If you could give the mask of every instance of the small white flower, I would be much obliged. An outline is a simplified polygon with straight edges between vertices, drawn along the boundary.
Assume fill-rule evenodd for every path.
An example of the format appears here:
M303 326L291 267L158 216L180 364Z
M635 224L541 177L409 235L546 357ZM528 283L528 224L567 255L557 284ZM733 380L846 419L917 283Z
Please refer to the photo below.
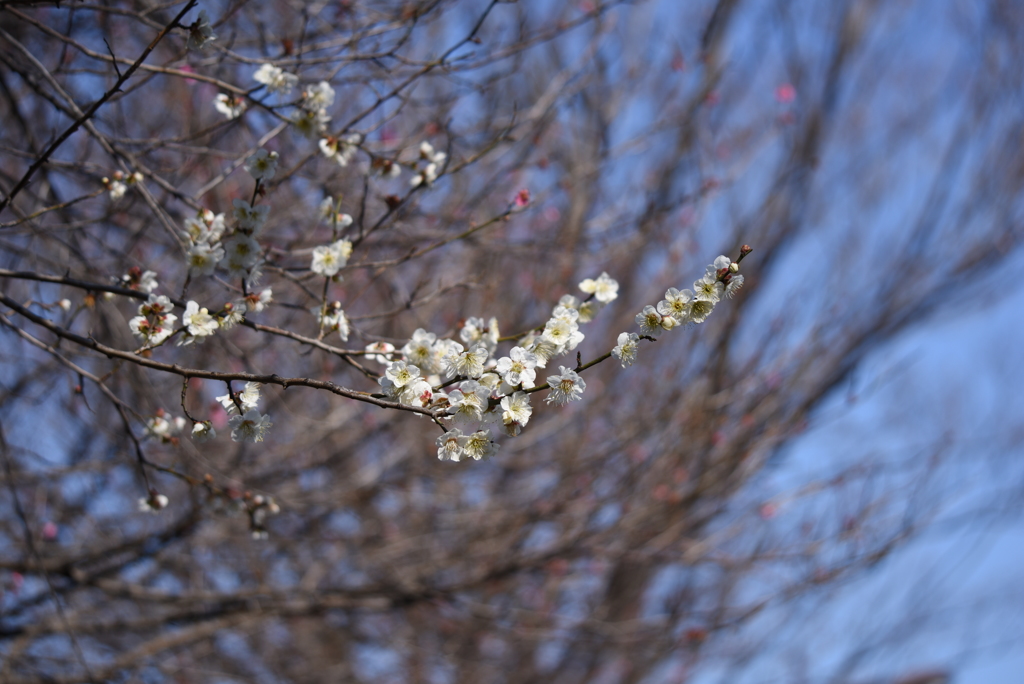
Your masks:
M222 114L229 120L237 118L246 110L247 106L245 99L241 97L235 97L224 93L220 93L215 96L214 103L215 109Z
M518 391L513 394L502 398L500 404L502 412L501 417L505 432L510 436L517 436L520 432L522 427L527 424L532 414L532 408L530 404L530 395L522 391Z
M407 361L416 365L428 373L433 373L441 370L437 363L435 351L436 335L421 328L416 330L408 343L400 350Z
M203 50L208 43L216 39L209 22L208 16L206 10L200 10L197 20L188 28L187 50Z
M203 421L194 423L192 433L192 440L197 443L203 443L211 440L216 437L216 432L209 421Z
M571 401L581 399L581 394L586 388L586 383L576 372L561 365L559 375L549 376L547 382L551 389L545 401L559 405L563 405Z
M596 279L586 279L579 284L580 290L589 294L593 294L595 299L603 304L607 304L617 298L617 294L619 286L617 282L609 276L606 272L602 272L601 276Z
M463 446L464 454L476 460L489 458L497 452L499 446L490 440L490 430L484 429L466 436Z
M536 375L537 355L518 346L510 349L510 356L501 358L497 363L495 369L506 383L512 387L521 385L525 390L534 387Z
M58 305L65 313L71 311L72 303L69 299L66 298L59 300Z
M637 357L639 335L635 333L622 332L617 339L617 345L611 352L614 357L619 360L624 369L634 363Z
M432 145L426 141L422 141L419 148L420 154L422 159L434 164L441 164L446 158L446 153L435 151Z
M405 405L421 407L428 406L432 401L434 397L433 390L429 382L422 378L416 378L403 387L399 393L399 402Z
M451 391L448 395L449 406L448 413L453 416L453 421L458 424L472 425L480 422L483 418L483 412L487 406L490 389L473 380L461 382L459 388Z
M261 383L250 381L246 383L242 392L239 393L238 398L243 410L246 411L257 408L260 396Z
M264 63L260 68L253 76L254 80L265 85L269 93L279 92L286 95L294 88L298 81L298 77L292 74L286 73L281 69L268 63Z
M635 321L640 327L640 334L649 335L656 338L664 329L662 323L664 317L656 310L654 306L648 305L635 317Z
M232 429L231 439L238 442L244 441L254 442L262 442L266 433L272 425L268 415L261 415L257 409L250 409L243 415L232 416L229 420L229 425Z
M310 110L323 110L332 105L335 100L335 91L327 81L322 81L318 84L307 88L304 95L303 107Z
M420 377L420 370L417 366L409 364L405 361L394 361L388 368L385 373L386 377L391 380L395 387L401 388L404 387Z
M279 156L277 152L270 152L262 148L255 153L247 158L245 164L245 169L254 179L259 180L261 179L268 180L272 179L276 173Z
M187 261L192 272L198 275L212 275L217 265L224 258L224 251L220 245L211 245L204 243L200 243L192 246L187 253Z
M438 459L456 462L460 461L465 454L463 447L465 439L461 430L457 428L452 428L437 438L435 443L438 448Z
M148 436L160 439L164 441L168 440L175 432L175 426L173 422L168 420L162 413L147 419L146 424L145 431Z
M693 293L688 288L681 291L675 288L669 288L665 294L665 299L660 302L657 306L657 311L663 316L671 316L678 324L683 324L689 321Z
M715 307L715 301L704 299L696 299L691 303L690 316L691 323L702 323Z
M708 301L713 304L717 304L723 294L724 288L723 284L719 282L714 274L707 274L693 283L694 287L695 299Z
M296 111L293 115L291 121L296 130L302 135L308 139L315 139L322 134L331 118L324 110L308 110L302 109Z
M352 250L352 244L347 240L338 240L328 245L314 248L310 267L313 272L326 277L333 277L344 267Z
M209 314L208 309L202 308L194 301L189 301L182 319L183 325L187 328L190 335L197 338L205 337L212 334L217 331L219 324L216 318Z
M449 349L443 360L447 377L451 378L460 375L470 378L478 378L484 373L484 364L490 354L483 344L476 344L470 349L465 351L461 344L453 343L453 348Z
M266 221L269 210L269 205L261 205L253 206L241 199L235 199L233 202L233 215L237 221L237 227L241 230L253 233L257 232L262 228Z

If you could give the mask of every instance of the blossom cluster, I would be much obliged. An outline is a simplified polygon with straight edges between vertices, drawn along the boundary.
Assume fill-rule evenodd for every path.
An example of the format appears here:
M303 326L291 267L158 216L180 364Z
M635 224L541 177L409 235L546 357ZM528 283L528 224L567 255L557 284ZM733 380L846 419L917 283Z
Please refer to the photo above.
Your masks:
M546 368L548 361L573 351L585 339L579 324L591 321L601 308L617 297L618 283L603 272L599 278L583 280L579 287L588 297L583 300L570 294L562 297L545 323L518 339L506 356L497 352L501 339L497 319L472 317L464 321L457 339L441 339L434 333L419 328L399 351L387 342L376 342L366 347L367 358L387 366L378 382L382 396L406 405L430 410L446 429L437 440L438 457L443 460L458 461L469 458L477 460L493 455L499 447L491 438L491 427L510 437L518 436L532 415L531 394L546 387L538 385L538 369ZM587 385L575 370L561 365L558 374L547 376L547 403L562 405L580 398Z
M229 416L229 425L232 429L231 436L232 440L238 442L261 442L272 425L268 415L261 414L259 408L261 384L254 382L247 382L242 392L235 394L230 391L226 394L216 398ZM208 422L196 423L193 429L193 439L197 441L206 441L216 436Z
M666 291L665 298L655 306L649 304L635 317L636 323L640 326L641 334L656 337L663 332L685 325L703 323L724 296L731 298L743 283L743 276L738 274L739 264L723 254L706 267L705 275L693 283L693 290L672 288Z

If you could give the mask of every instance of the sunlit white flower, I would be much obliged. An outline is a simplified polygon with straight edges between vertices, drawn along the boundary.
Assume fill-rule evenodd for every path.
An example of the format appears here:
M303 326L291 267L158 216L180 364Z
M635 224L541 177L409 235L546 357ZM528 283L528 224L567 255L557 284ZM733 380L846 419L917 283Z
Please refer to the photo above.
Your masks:
M266 288L257 293L253 292L246 296L243 300L248 311L256 313L263 311L267 304L273 301L272 297L273 293L271 288Z
M478 460L489 458L497 452L499 446L490 440L490 431L486 428L466 436L463 448L465 456Z
M535 385L537 358L536 354L517 346L512 348L509 356L499 359L495 369L509 386L521 386L525 389L531 388Z
M211 335L216 332L219 326L217 319L209 314L208 309L202 308L194 301L188 301L182 320L183 325L187 328L190 335L199 338Z
M470 317L466 321L459 334L460 338L465 345L470 346L479 343L484 345L490 353L496 348L498 340L500 336L496 317L491 317L489 321L485 322L483 318L475 317Z
M428 406L433 401L434 395L433 390L429 382L422 378L416 378L403 387L398 394L399 402L404 405L422 407Z
M612 356L619 360L623 368L630 366L637 358L639 335L635 333L622 332L617 339L617 346L612 349Z
M490 390L476 381L469 380L460 383L459 388L448 392L449 407L448 411L456 424L477 424L483 419L483 412L486 408Z
M694 299L691 304L690 315L690 322L695 323L702 323L715 307L715 302L707 299Z
M717 304L723 294L724 288L723 284L712 274L707 274L694 282L694 295L695 299L708 301L713 304Z
M244 441L255 442L262 442L266 433L272 425L269 419L269 415L261 415L257 409L250 409L243 415L232 416L229 420L229 425L232 429L231 437L233 441L240 442Z
M530 395L520 390L511 395L503 397L500 402L501 418L506 433L510 436L517 436L520 432L522 427L527 424L532 414L532 408L530 404Z
M267 63L262 65L253 76L254 80L265 85L269 93L279 92L285 95L291 91L298 82L298 76L284 72L281 68Z
M221 329L229 330L244 320L244 315L246 308L244 300L239 299L234 302L230 302L225 304L222 312L218 313L218 319Z
M657 312L664 316L669 316L676 320L677 323L682 324L689 321L692 297L693 293L688 288L681 291L675 288L669 288L665 294L665 299L660 302L657 306Z
M436 335L421 328L416 330L407 344L400 350L407 361L414 364L427 372L438 372L442 369L437 365L435 350Z
M465 351L461 344L454 343L443 359L444 367L447 377L464 376L470 378L478 378L484 373L484 365L489 355L487 348L482 344L477 344Z
M452 428L437 438L435 442L438 448L438 459L457 462L461 460L464 455L463 445L465 441L465 437L459 428Z
M719 271L730 268L732 264L732 260L728 257L724 255L721 255L716 258L714 262L706 267L706 275L717 277Z
M388 368L384 374L389 378L396 387L400 388L404 387L415 380L420 377L420 370L416 365L409 364L405 361L394 361Z
M246 110L247 106L245 99L241 96L236 97L224 93L220 93L215 96L214 103L215 109L222 114L229 120L239 117Z
M617 282L609 276L606 272L602 272L601 276L596 279L586 279L579 284L580 290L589 294L593 294L595 299L604 304L606 304L616 299L619 286Z
M276 173L279 156L277 152L270 152L262 148L255 153L247 158L244 165L246 170L254 179L258 180L262 179L267 180L272 179Z
M549 376L547 382L551 389L545 401L559 405L563 405L571 401L581 399L581 394L586 388L586 383L576 372L561 365L559 375Z
M314 247L311 265L311 270L315 273L327 277L331 277L337 274L340 269L344 267L352 251L352 242L342 239L325 246Z
M640 327L640 334L649 335L655 337L661 333L664 329L662 325L663 317L654 306L648 305L635 317L635 321Z
M202 421L194 424L192 432L192 440L197 443L203 443L211 440L216 437L216 432L209 421Z
M340 138L329 136L321 139L318 144L321 152L324 156L334 161L343 167L347 166L357 149L357 146L360 141L360 136L355 133L344 138Z

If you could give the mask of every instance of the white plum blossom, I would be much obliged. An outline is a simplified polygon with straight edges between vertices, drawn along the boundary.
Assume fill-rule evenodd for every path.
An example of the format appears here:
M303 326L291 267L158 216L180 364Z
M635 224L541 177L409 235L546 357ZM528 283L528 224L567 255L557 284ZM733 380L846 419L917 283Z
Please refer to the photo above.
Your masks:
M437 438L435 443L438 448L438 459L456 462L460 461L465 454L463 446L466 439L461 430L457 428L452 428Z
M409 364L405 361L394 361L388 368L385 373L386 377L391 380L395 387L400 388L404 387L420 377L421 370L415 365Z
M547 382L551 389L545 401L551 403L562 405L581 398L581 394L586 388L586 383L576 372L561 365L559 375L549 376Z
M702 323L715 307L716 302L711 300L698 298L692 301L690 311L690 321L693 323Z
M486 459L494 455L500 446L490 440L490 431L487 429L483 429L466 436L462 447L465 455L476 460Z
M123 287L147 293L151 293L158 288L158 283L156 278L157 274L149 270L144 271L137 267L131 267L128 272L122 276L120 282Z
M215 109L229 120L237 118L245 111L247 106L245 99L239 96L232 96L224 93L220 93L215 96L214 103Z
M525 390L534 387L536 375L537 355L518 346L511 348L509 356L499 359L495 369L507 384L514 387L521 385Z
M304 93L303 107L310 110L323 110L332 105L335 100L335 91L327 81L321 81L319 84L307 87Z
M617 282L609 276L606 272L604 272L596 279L586 279L579 284L579 289L584 292L593 295L595 299L603 304L609 303L617 298L619 286Z
M208 309L202 308L194 301L188 301L182 320L183 325L187 328L189 334L196 338L201 338L212 334L217 331L219 324L214 316L209 314Z
M192 431L192 440L197 443L203 443L211 440L216 437L216 432L209 420L194 423Z
M617 346L612 349L612 356L619 360L624 369L634 363L637 357L639 335L635 333L622 332L617 339Z
M262 228L266 221L269 210L269 205L261 205L253 206L244 200L236 198L233 202L233 215L237 222L238 229L252 233L256 233Z
M443 358L444 367L447 377L464 376L470 378L478 378L484 373L484 365L489 355L487 348L482 344L478 343L468 350L464 350L463 345L453 342L451 347Z
M447 412L453 416L453 421L458 424L477 424L483 419L483 411L487 408L488 398L491 390L473 379L461 382L458 388L448 393L449 408Z
M432 402L435 396L432 388L429 382L422 378L417 378L402 387L398 395L399 402L404 405L420 407L426 407Z
M188 28L187 50L203 50L208 43L216 39L216 37L211 28L206 10L201 10L196 21Z
M233 302L225 303L223 311L218 314L218 319L221 329L228 330L244 320L244 315L246 308L244 300L239 299Z
M120 180L116 179L112 181L106 178L103 178L103 183L108 189L111 200L116 201L121 199L125 194L127 190L127 185Z
M708 301L713 304L717 304L723 293L724 287L714 274L707 274L693 283L695 299Z
M244 165L247 172L256 180L269 180L273 178L276 173L279 156L277 152L269 152L262 148L247 158Z
M258 82L266 86L269 93L273 93L277 92L286 95L293 89L298 82L298 76L287 73L278 67L268 63L264 63L257 71L252 78Z
M500 407L502 411L501 418L505 432L510 436L517 436L520 432L522 427L527 424L532 414L532 408L530 404L530 395L520 390L510 395L501 398Z
M255 443L263 441L266 433L272 425L269 419L269 415L261 415L256 408L247 410L245 414L232 416L229 420L229 425L232 429L231 437L233 441L239 442L246 441Z
M327 277L333 277L344 267L352 251L352 242L342 239L325 246L314 247L311 265L311 270L315 273Z
M654 306L648 305L635 317L635 322L640 326L641 334L657 337L664 329L662 323L664 317L658 312Z
M663 316L671 316L678 324L683 324L689 321L693 295L692 291L685 289L681 291L675 288L669 288L665 294L665 299L660 302L655 309Z
M439 373L442 369L438 362L435 346L437 339L435 334L421 328L416 330L407 344L400 350L405 359L429 373Z

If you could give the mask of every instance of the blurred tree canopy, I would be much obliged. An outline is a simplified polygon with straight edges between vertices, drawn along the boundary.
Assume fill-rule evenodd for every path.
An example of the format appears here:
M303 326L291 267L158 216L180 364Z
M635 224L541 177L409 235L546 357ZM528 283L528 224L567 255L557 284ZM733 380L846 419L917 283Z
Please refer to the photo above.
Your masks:
M787 449L825 407L853 401L856 370L877 347L935 312L978 307L1000 291L999 269L1019 255L1024 173L1024 7L1012 0L880 2L876 0L578 0L65 2L0 2L0 476L0 682L682 682L718 666L725 682L749 675L769 635L811 600L883 561L941 514L960 475L957 442L935 424L916 448L873 451L851 439L817 478L771 485ZM575 369L608 353L667 288L690 288L719 253L736 258L743 243L755 250L741 265L746 285L702 322L644 341L631 368L610 360L586 369L583 398L559 408L534 397L533 419L489 460L450 462L435 457L440 423L381 394L382 365L364 350L375 342L401 349L419 328L455 340L470 318L497 319L500 357L524 334L541 329L562 297L604 272L619 282L618 297L587 325L579 348L537 372L539 385L561 364ZM174 304L180 329L187 300L226 318L225 302L253 301L242 322L193 344L141 350L130 323L147 296L147 270ZM222 214L235 226L237 204L270 207L258 236L259 264L216 271L186 233L189 223ZM232 442L229 411L216 397L241 391L247 379L263 382L260 408L274 423L260 443ZM324 277L322 248L344 239L352 249L335 277ZM250 159L262 149L276 155L276 173L254 184ZM221 433L207 443L192 439L187 416ZM834 682L855 674L861 654L837 666Z

